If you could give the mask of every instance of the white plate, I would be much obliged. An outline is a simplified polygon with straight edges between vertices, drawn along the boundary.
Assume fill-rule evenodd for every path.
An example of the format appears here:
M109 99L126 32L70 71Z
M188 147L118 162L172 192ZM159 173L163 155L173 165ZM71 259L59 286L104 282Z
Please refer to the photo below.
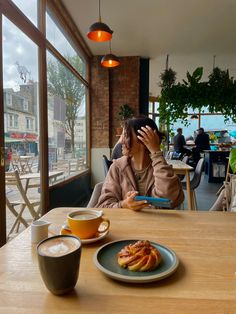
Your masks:
M117 259L117 253L125 246L131 243L137 242L138 240L131 239L129 240L121 240L108 243L104 245L98 249L94 256L94 262L98 269L104 273L107 276L113 279L120 281L132 283L146 283L160 280L165 278L169 276L176 271L179 264L179 261L174 251L160 244L156 243L150 241L151 244L158 249L162 256L162 260L159 266L155 270L147 272L137 272L128 270L123 268L118 264Z
M82 244L86 244L93 243L99 241L104 238L106 237L109 232L109 230L104 231L106 232L99 233L96 237L87 239L81 239L80 237L80 239L82 243ZM65 234L64 235L68 234L69 235L73 235L70 231L65 228L65 230L62 225L62 228L60 232L61 235Z

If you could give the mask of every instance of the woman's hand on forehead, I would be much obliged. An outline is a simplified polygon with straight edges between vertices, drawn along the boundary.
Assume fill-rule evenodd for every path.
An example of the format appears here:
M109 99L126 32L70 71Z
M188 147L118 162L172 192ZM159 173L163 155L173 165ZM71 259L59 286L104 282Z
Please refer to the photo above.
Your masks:
M139 135L137 137L147 148L150 152L150 153L154 153L158 151L160 151L160 139L156 131L157 130L154 130L150 127L148 126L144 126L146 127L140 127L142 128L138 130Z

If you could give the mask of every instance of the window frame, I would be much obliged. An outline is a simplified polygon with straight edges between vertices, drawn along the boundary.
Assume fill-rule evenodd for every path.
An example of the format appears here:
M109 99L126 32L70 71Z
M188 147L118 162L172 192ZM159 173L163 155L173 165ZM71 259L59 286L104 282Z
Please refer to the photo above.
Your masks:
M75 32L76 26L63 5L60 1L48 0L42 0L38 1L38 26L37 28L11 0L0 0L0 4L1 22L3 15L13 23L38 46L39 74L39 112L40 148L41 156L40 154L41 190L42 194L41 199L41 203L43 210L42 214L46 213L49 208L49 194L48 171L48 140L47 135L48 131L46 126L48 122L47 115L47 97L46 64L46 50L48 50L66 66L86 87L86 97L87 101L86 116L86 125L88 160L88 171L90 168L90 134L89 125L90 117L89 102L90 98L89 94L90 84L90 62L92 55L84 40L78 31ZM45 17L47 8L56 16L57 20L68 36L73 42L73 46L78 48L80 55L86 62L86 79L83 78L60 54L47 40L45 34ZM0 215L0 235L0 246L6 241L5 229L6 231L6 214L4 210ZM3 83L1 79L1 85L0 98L2 105L0 105L0 112L1 116L0 120L0 134L4 135L4 112L3 103L4 105ZM0 166L0 197L5 203L5 173L4 169ZM0 138L0 147L4 147L4 136ZM2 61L2 45L0 51L0 58ZM2 78L2 65L0 65L0 73ZM2 26L0 26L0 34L2 37ZM66 180L63 184L67 184Z

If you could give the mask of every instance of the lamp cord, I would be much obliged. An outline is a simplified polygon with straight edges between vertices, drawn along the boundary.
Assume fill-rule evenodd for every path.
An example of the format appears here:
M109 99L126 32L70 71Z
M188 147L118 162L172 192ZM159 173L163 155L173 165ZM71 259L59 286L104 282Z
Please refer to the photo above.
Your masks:
M109 42L109 47L110 53L111 55L111 39Z
M100 4L100 0L99 1L99 22L101 22L101 15Z
M169 56L167 53L166 60L166 70L168 70L168 66Z
M215 62L216 56L215 54L213 57L213 71L215 67Z

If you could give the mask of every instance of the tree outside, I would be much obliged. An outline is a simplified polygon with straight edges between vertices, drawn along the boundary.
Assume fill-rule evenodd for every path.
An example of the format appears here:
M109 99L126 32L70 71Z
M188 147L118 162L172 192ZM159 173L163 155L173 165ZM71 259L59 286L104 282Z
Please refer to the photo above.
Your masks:
M71 145L72 157L75 157L75 130L76 122L81 105L84 98L85 91L85 87L72 72L67 69L59 60L53 59L48 60L48 67L47 71L48 75L48 90L52 95L56 95L62 99L66 104L66 111L65 126L66 132L70 140ZM66 58L73 67L77 69L84 68L80 58L77 56L72 57L68 56Z

